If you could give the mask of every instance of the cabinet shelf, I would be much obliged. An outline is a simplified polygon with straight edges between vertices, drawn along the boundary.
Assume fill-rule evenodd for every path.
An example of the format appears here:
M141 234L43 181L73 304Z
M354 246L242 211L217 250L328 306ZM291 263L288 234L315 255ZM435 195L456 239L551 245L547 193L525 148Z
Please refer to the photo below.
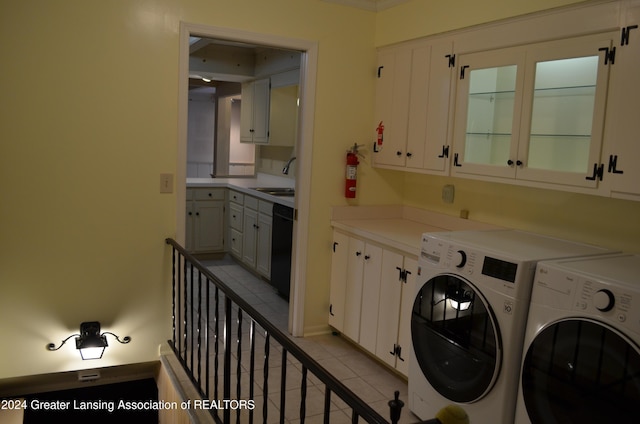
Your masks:
M592 96L595 94L596 86L594 85L584 85L580 86L552 87L535 88L534 91L536 97L547 96L577 96L587 95Z

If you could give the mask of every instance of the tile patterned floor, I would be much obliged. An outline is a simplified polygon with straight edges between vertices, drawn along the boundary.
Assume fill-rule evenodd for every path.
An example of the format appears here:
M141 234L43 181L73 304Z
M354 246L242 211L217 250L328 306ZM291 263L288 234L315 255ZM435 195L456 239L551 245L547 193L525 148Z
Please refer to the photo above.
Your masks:
M328 334L302 338L291 338L308 354L385 418L389 417L388 403L397 389L400 393L400 398L407 404L407 382L350 343L337 335ZM236 263L230 256L218 259L201 261L205 266L263 315L287 334L288 312L289 304L278 295L271 286ZM300 363L289 355L286 377L286 402L285 409L286 423L299 423L299 403L302 372ZM278 422L280 397L281 346L272 343L268 375L278 377L269 379L268 392L268 422ZM324 385L320 381L309 373L307 387L306 423L323 423ZM261 422L264 402L263 389L261 382L265 365L255 362L256 375L254 399L257 405L254 411L256 422ZM350 408L333 394L330 422L338 424L351 422ZM240 353L240 361L243 371L241 381L241 397L248 399L250 394L246 392L248 385L249 353ZM401 423L412 423L420 420L405 407L402 412ZM256 345L263 349L265 339L256 337ZM235 372L238 355L234 353L232 368ZM248 330L243 330L243 339L248 338ZM236 393L235 383L232 383L232 393ZM248 341L241 346L249 346Z

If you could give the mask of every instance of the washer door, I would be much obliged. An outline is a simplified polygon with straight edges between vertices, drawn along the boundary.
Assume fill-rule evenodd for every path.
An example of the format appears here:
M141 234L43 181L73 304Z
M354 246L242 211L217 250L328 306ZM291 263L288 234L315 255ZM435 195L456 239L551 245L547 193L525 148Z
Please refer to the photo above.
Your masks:
M538 334L526 352L521 379L524 400L529 418L533 424L574 423L586 424L590 423L637 422L640 402L640 352L635 344L620 332L602 323L588 319L572 318L553 323Z
M490 391L495 382L500 370L502 349L497 322L485 298L470 282L456 275L442 274L427 281L418 292L413 305L411 324L412 342L418 364L431 386L439 393L451 401L468 403L476 401Z

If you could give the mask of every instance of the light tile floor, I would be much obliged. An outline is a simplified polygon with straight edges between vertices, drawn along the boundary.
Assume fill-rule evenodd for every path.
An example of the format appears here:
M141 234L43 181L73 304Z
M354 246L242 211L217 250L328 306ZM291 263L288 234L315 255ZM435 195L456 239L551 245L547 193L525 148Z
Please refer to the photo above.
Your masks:
M396 390L400 392L400 399L405 402L401 417L400 423L414 423L420 420L407 409L407 382L339 335L327 334L302 338L291 338L309 355L386 419L389 419L388 401L392 399ZM236 263L232 258L227 256L219 259L201 261L206 267L286 334L287 330L289 304L277 294L271 286ZM299 423L299 404L302 368L299 362L289 356L286 378L287 401L284 412L288 423ZM270 359L269 376L277 376L268 380L269 422L278 422L280 395L281 347L272 343L273 349ZM306 423L323 422L324 386L320 381L309 373L308 378ZM331 412L331 423L350 423L350 408L333 394ZM253 396L257 405L254 413L262 422L262 408L264 404L263 388L261 384L264 366L256 361L256 390ZM245 392L248 380L247 374L249 357L248 353L242 353L241 362L243 371L241 384L243 397L248 398L249 394ZM233 354L234 360L233 371L237 363L237 355ZM259 350L265 346L263 337ZM244 329L243 340L249 332ZM236 393L235 382L231 392ZM249 342L243 343L247 350ZM258 346L261 341L256 337Z

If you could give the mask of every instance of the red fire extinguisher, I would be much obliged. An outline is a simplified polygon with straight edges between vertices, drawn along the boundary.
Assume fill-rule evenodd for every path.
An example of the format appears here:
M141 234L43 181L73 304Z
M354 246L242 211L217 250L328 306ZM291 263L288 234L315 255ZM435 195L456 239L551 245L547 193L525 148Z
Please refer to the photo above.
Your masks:
M345 198L356 198L357 169L357 165L359 164L358 157L358 147L356 143L351 149L347 151L346 164L345 194Z

